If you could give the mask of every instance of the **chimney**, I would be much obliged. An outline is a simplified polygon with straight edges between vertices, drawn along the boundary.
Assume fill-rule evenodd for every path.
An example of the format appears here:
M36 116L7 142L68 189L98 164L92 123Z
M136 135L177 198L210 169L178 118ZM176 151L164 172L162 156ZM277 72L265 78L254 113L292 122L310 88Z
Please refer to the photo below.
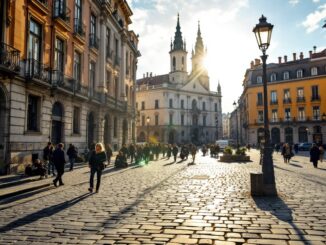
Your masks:
M310 49L309 54L309 58L312 58L312 51Z
M150 72L150 77L152 77L152 72Z
M282 57L278 57L278 63L281 64L282 62Z
M250 68L253 69L254 67L254 61L251 61L250 64Z
M148 72L146 72L146 76L148 79Z
M143 78L145 78L145 73L143 73Z
M285 54L284 59L284 63L287 63L287 56Z
M293 61L296 61L296 53L293 53Z
M316 48L318 47L314 46L313 45L314 53L316 53Z
M303 52L300 52L300 59L301 61L304 57Z

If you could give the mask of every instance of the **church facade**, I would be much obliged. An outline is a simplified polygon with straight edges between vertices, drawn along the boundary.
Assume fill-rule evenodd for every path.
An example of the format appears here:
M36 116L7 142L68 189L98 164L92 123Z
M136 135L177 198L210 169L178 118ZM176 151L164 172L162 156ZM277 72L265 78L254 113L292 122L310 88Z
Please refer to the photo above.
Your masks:
M192 68L189 74L187 70L187 53L186 45L183 39L180 24L178 15L176 30L174 39L171 43L170 56L170 73L153 77L151 73L136 81L137 132L137 142L144 142L185 143L191 142L197 144L212 142L222 137L222 115L221 104L222 96L220 83L215 91L210 91L210 81L207 70L204 66L203 61L207 52L205 48L199 24L197 33L196 44L191 56Z

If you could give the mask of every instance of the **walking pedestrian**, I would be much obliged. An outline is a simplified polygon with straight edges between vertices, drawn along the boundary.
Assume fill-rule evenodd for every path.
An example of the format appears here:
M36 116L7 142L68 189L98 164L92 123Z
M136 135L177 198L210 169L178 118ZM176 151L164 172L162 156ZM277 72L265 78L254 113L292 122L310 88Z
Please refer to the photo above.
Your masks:
M172 152L174 157L174 162L176 162L178 152L178 148L176 144L173 144Z
M113 154L113 152L110 144L107 144L106 146L106 150L105 148L107 157L108 164L112 163L111 162L111 158Z
M63 143L59 143L53 153L53 162L57 172L57 176L53 181L54 186L57 187L57 183L58 181L60 186L64 185L63 180L62 182L62 177L64 173L64 167L66 162L65 159L65 154L63 148L64 147Z
M310 162L312 162L315 169L316 168L318 167L318 161L320 158L320 151L316 144L314 143L311 148L310 151Z
M196 154L197 152L197 148L193 143L190 148L191 153L193 161L191 162L194 163Z
M76 148L73 144L70 144L68 150L67 149L67 154L69 158L70 166L70 171L72 171L73 170L75 161L78 155L78 152Z
M45 166L47 169L47 175L51 175L51 169L52 171L52 175L55 176L54 168L55 168L54 166L52 156L53 158L53 146L51 142L48 142L46 147L43 150L43 158Z
M172 147L169 143L167 146L167 159L169 160L171 156L172 152Z
M90 174L90 187L87 189L91 192L93 192L94 181L94 177L95 173L97 174L96 193L98 193L100 187L101 179L102 172L105 167L105 163L107 160L107 158L104 147L101 143L97 143L95 146L95 150L92 152L89 160Z
M131 161L129 162L132 164L135 158L136 149L134 144L130 144L129 149L129 153Z

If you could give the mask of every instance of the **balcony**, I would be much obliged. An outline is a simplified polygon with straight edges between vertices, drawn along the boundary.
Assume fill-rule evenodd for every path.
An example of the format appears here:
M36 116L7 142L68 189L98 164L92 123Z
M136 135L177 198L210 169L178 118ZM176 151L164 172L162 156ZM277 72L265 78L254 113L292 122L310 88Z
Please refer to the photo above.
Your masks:
M83 38L85 38L86 28L86 27L82 22L80 18L74 18L74 35L77 35Z
M278 100L271 100L270 103L270 105L278 105Z
M99 49L99 38L95 36L97 35L94 34L90 34L89 37L89 46L90 48Z
M49 83L50 81L50 77L49 68L39 61L29 58L31 59L26 59L25 64L25 76L27 80L31 80L36 79Z
M0 70L2 70L8 72L15 72L15 73L20 71L20 51L9 45L3 42L0 42Z
M297 97L297 103L305 103L305 97Z
M57 20L59 24L60 24L67 29L70 29L69 25L70 23L70 15L71 11L62 1L58 0L56 0L55 2L54 0L53 18L53 19Z
M58 70L52 70L51 75L52 86L55 87L60 87L64 86L64 73L62 71Z
M49 12L49 1L47 0L30 0L31 3L43 13L43 15L47 15Z
M316 95L311 97L311 102L320 102L321 99L319 95Z
M291 104L292 103L291 98L284 98L283 100L283 104Z

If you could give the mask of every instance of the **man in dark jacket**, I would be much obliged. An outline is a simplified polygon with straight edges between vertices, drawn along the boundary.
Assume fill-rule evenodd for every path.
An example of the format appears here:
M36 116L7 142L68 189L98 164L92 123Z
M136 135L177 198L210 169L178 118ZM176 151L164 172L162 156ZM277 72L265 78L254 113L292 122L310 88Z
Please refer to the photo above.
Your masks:
M174 157L174 162L176 162L178 152L178 148L176 144L173 144L172 152Z
M51 142L48 142L47 146L43 149L43 160L45 164L45 168L46 167L48 172L47 173L49 176L51 173L51 169L52 171L53 176L55 176L54 170L54 166L52 158L53 151L53 147Z
M62 177L64 173L64 167L66 162L65 159L65 154L63 148L64 145L61 143L59 143L56 150L53 153L53 160L55 167L57 171L57 177L53 180L53 184L57 187L57 182L59 182L59 186L64 185L64 184L62 181Z
M78 152L76 148L73 144L70 144L68 150L67 149L67 154L69 158L70 166L70 171L74 170L73 169L76 158L77 158Z
M310 150L310 162L312 162L315 169L316 168L318 167L318 161L320 158L320 151L317 145L315 144L313 144L311 149Z

